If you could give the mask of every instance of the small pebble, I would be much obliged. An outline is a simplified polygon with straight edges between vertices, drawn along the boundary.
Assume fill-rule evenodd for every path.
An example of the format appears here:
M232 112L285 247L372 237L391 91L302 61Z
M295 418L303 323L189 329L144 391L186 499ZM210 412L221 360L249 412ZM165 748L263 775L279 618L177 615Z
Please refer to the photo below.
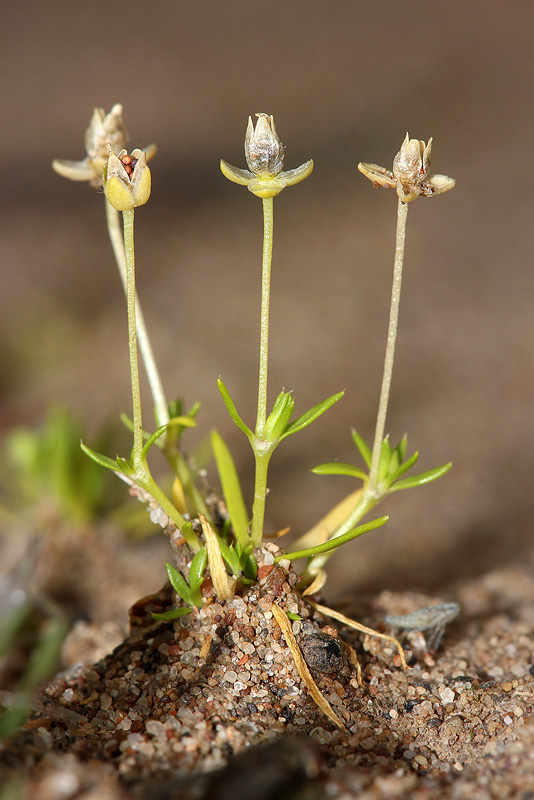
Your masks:
M156 720L147 720L145 727L147 733L154 736L161 736L165 735L165 726L160 721Z

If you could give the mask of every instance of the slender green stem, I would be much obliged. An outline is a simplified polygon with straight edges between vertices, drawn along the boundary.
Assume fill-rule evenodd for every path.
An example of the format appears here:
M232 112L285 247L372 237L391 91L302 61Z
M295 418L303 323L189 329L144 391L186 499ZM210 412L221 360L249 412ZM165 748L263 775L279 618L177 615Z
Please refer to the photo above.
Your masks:
M262 259L262 287L261 310L260 349L259 378L258 385L258 405L255 435L251 442L255 458L255 480L251 530L251 542L255 548L262 543L267 487L268 466L272 449L272 445L264 440L267 411L268 338L269 320L270 281L273 239L273 197L262 199L264 229Z
M138 297L136 295L136 328L139 347L145 368L154 404L156 423L158 427L169 422L168 405L146 327ZM125 246L123 235L121 230L119 213L106 199L106 209L108 233L113 249L120 276L126 294L127 292L127 278Z
M264 233L263 242L262 267L261 327L260 338L260 358L258 392L258 407L256 429L256 435L261 439L263 435L266 421L267 397L268 345L270 288L270 282L273 236L273 197L262 199L263 207Z
M262 544L266 497L267 493L267 482L268 468L271 452L260 453L255 447L254 451L255 459L255 474L254 497L252 512L251 535L251 543L254 547L258 547Z
M134 209L127 211L123 211L125 253L126 261L126 267L128 330L128 335L133 414L133 431L134 439L132 455L132 466L138 469L142 463L143 437L141 403L137 349L136 316L135 277L134 230Z
M393 281L388 332L383 376L373 446L369 478L368 491L377 493L379 463L385 428L394 359L401 289L408 204L398 199L396 242Z
M154 480L151 475L147 465L145 463L138 468L141 475L136 476L138 482L156 501L161 508L182 532L188 544L193 552L197 552L201 547L200 541L196 535L192 530L188 533L183 529L187 522L184 518Z
M378 470L386 420L394 359L402 278L407 214L408 205L398 200L396 240L393 281L389 323L383 377L372 452L369 479L364 486L358 502L349 515L330 537L331 540L343 535L355 527L370 510L377 505L387 492L381 491L378 482ZM326 552L311 558L304 576L310 579L316 575L329 559L331 552Z

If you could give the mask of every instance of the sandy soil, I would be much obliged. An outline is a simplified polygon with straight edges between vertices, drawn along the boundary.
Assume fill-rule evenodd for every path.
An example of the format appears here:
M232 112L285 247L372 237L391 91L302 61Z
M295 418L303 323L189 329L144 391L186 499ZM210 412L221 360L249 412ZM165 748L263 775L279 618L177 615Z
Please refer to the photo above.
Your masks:
M383 592L343 612L389 633L382 621L386 613L406 613L444 599L459 602L462 613L448 625L439 652L429 652L422 632L402 635L409 671L403 671L394 645L379 638L360 635L317 614L294 592L296 573L269 564L277 545L269 544L259 586L221 605L212 596L208 605L171 623L154 622L149 612L167 607L173 601L168 588L134 605L130 612L130 632L123 641L117 625L76 622L65 644L63 671L41 690L39 707L18 736L1 746L4 783L24 776L26 796L35 800L118 798L339 798L530 798L534 789L534 569L525 565L509 565L450 587L439 598L412 593ZM272 613L273 603L302 618L291 625L318 685L343 727L337 727L319 710L299 676L287 644ZM351 655L354 647L363 668L363 683L359 686Z

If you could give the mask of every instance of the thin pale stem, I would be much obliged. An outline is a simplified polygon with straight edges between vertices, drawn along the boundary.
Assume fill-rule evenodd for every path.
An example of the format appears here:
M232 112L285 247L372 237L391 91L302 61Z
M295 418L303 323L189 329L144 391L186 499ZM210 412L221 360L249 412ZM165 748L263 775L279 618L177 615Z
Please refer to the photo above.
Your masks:
M256 429L256 435L261 439L264 433L266 419L267 399L268 344L270 288L270 282L273 236L273 197L262 199L263 207L264 233L263 242L262 267L261 327L260 336L260 357L258 391L258 407Z
M378 483L379 464L385 427L394 359L402 278L407 214L408 205L398 200L396 240L393 281L389 323L383 377L370 467L369 479L364 486L359 500L349 515L329 538L334 539L354 528L360 521L384 497L384 492L380 490ZM311 558L304 575L308 578L314 577L329 559L332 553L328 552Z
M388 332L383 375L372 454L368 487L368 491L376 493L378 486L378 474L380 457L385 428L394 360L398 321L405 242L406 224L408 204L398 200L396 242L393 281Z
M128 323L128 337L132 396L133 414L133 429L134 441L132 455L132 465L137 469L142 463L143 435L137 348L136 317L135 272L134 231L134 210L123 211L125 256L126 262L126 288Z
M258 406L255 436L252 445L255 458L255 480L251 530L251 542L255 548L262 543L267 487L267 479L268 467L272 448L264 439L267 414L268 335L269 320L270 281L273 240L273 198L262 199L264 228L262 260L262 288L261 311L260 350L259 379L258 384Z
M153 400L156 422L158 426L168 423L169 419L168 406L160 376L152 349L138 297L136 296L136 327L138 343L148 380ZM113 249L120 276L126 294L127 292L126 258L124 238L121 230L119 213L106 199L106 209L108 233Z

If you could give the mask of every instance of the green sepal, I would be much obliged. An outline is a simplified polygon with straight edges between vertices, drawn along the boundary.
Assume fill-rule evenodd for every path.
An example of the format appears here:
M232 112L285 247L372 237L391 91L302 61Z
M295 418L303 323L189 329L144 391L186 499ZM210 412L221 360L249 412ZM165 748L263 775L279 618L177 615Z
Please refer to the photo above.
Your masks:
M371 468L372 453L370 448L356 430L353 428L351 431L351 435L354 442L364 461L369 469Z
M281 392L276 399L272 411L267 418L265 423L264 436L265 441L274 443L282 439L289 426L294 409L295 403L291 392Z
M318 404L289 424L284 433L280 436L280 440L282 440L306 427L314 421L344 396L344 390L326 399Z
M301 621L302 617L298 614L291 612L287 611L286 613L288 618L293 621Z
M314 474L321 475L343 475L355 477L367 481L367 474L355 466L341 462L330 462L328 463L321 464L311 470Z
M227 389L220 376L217 380L217 386L228 411L232 419L239 428L246 434L249 439L253 439L253 434L240 417Z
M196 553L191 562L189 574L189 586L192 598L195 605L200 608L205 604L200 589L204 579L204 573L207 563L207 548L203 548Z
M400 480L393 484L389 490L389 492L420 486L433 481L437 479L448 472L452 466L452 462L450 462L441 466L419 474Z
M389 520L389 516L384 516L356 528L348 532L316 546L278 556L274 558L275 563L283 559L292 560L305 557L311 557L334 550L353 539L379 527L385 524Z
M175 567L168 562L165 564L168 577L171 584L176 593L180 596L182 600L189 605L194 605L194 604L190 589L185 579L175 568Z
M248 526L248 516L235 464L229 449L225 442L218 432L214 430L211 434L211 443L217 466L223 493L235 536L245 546L249 543Z
M165 621L171 621L184 615L192 612L193 609L190 607L181 607L165 612L158 613L154 612L151 612L154 620Z

